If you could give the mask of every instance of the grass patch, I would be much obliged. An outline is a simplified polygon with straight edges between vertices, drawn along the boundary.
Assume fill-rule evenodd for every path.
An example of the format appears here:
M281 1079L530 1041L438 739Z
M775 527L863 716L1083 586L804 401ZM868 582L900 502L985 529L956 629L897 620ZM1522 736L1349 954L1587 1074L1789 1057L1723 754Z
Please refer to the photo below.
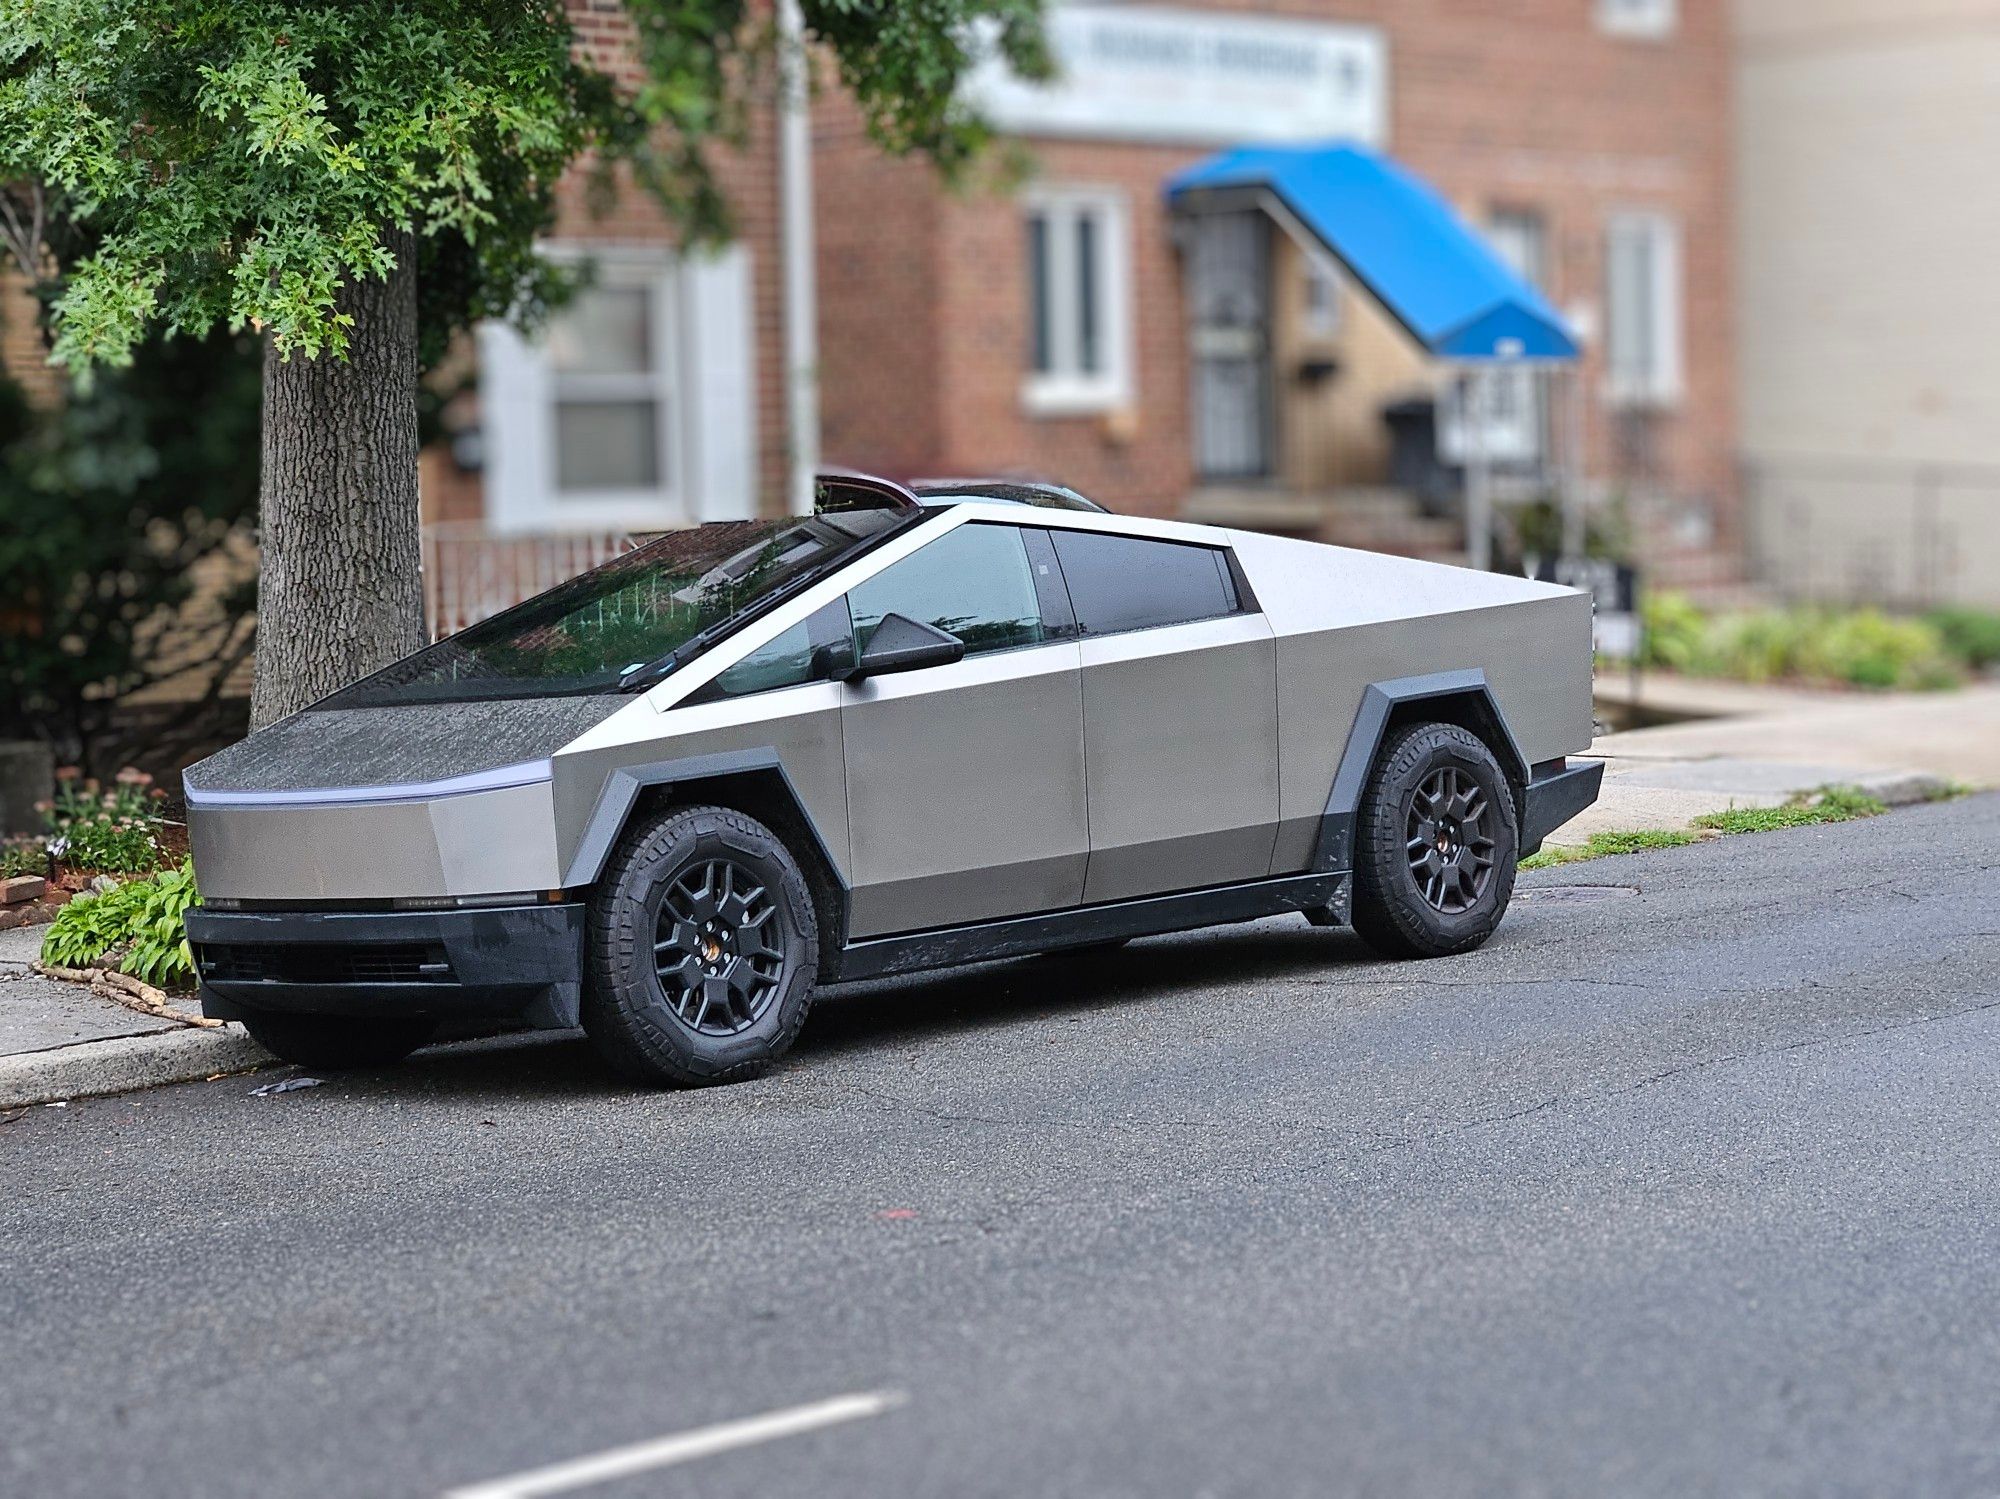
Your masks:
M1831 786L1795 796L1781 806L1762 808L1735 808L1695 818L1695 827L1725 834L1754 833L1842 822L1880 815L1889 809L1878 799L1854 788Z
M1698 841L1695 834L1674 830L1633 830L1595 833L1584 844L1547 846L1534 855L1520 862L1519 868L1524 871L1555 867L1600 858L1682 846Z

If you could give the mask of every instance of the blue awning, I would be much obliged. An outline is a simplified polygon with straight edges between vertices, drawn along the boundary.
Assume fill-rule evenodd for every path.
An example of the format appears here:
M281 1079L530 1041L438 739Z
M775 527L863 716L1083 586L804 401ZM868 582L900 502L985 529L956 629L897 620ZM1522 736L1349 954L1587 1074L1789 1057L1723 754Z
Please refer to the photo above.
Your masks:
M1171 204L1193 208L1223 195L1268 194L1297 225L1312 236L1397 319L1420 345L1437 357L1460 361L1574 359L1579 349L1560 316L1531 284L1507 266L1436 190L1399 164L1354 145L1247 147L1225 152L1174 176L1166 187Z

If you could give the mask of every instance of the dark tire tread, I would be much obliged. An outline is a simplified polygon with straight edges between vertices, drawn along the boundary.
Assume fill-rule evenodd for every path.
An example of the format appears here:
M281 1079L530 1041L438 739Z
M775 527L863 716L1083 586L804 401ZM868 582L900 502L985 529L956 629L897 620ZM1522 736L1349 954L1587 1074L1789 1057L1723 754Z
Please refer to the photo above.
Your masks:
M1518 846L1518 827L1512 792L1490 749L1470 731L1451 723L1415 722L1396 727L1385 740L1359 810L1356 829L1351 925L1360 937L1384 956L1400 958L1430 958L1460 954L1480 947L1495 931L1511 899ZM1506 844L1487 892L1468 919L1447 917L1425 903L1408 874L1403 800L1428 766L1440 758L1455 758L1477 769L1500 815Z
M763 1073L794 1041L809 1012L818 952L817 919L806 880L797 862L774 832L747 814L722 806L705 805L676 809L632 826L614 851L591 900L587 920L587 962L581 1021L594 1048L620 1075L648 1085L715 1086L746 1080ZM647 892L673 874L704 841L718 842L737 853L776 863L782 871L784 895L798 929L802 952L773 1006L777 1022L752 1055L735 1061L717 1059L714 1048L675 1023L664 1011L652 965L653 937L645 918Z

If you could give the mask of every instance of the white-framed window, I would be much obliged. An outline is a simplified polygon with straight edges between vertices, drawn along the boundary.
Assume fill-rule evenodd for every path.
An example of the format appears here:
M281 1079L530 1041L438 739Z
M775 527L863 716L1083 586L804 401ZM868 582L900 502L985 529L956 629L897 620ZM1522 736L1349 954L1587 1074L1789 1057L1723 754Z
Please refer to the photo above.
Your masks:
M1633 408L1671 406L1682 394L1682 297L1681 238L1678 223L1653 211L1614 214L1605 225L1604 351L1608 400L1614 405Z
M1090 414L1125 406L1132 399L1129 220L1124 197L1113 192L1090 189L1041 188L1023 196L1023 229L1028 308L1027 368L1022 389L1023 404L1033 413L1050 415Z
M683 510L677 378L676 266L625 256L598 261L592 281L550 319L543 345L549 375L554 505L598 512L654 505Z
M1678 24L1678 0L1594 0L1598 26L1606 33L1617 36L1654 39L1672 36Z
M552 246L542 251L552 258L589 263L588 282L532 341L497 322L481 329L481 396L487 523L498 532L655 530L702 520L752 515L756 510L755 425L750 271L747 251L738 244L713 255L684 257L662 246Z

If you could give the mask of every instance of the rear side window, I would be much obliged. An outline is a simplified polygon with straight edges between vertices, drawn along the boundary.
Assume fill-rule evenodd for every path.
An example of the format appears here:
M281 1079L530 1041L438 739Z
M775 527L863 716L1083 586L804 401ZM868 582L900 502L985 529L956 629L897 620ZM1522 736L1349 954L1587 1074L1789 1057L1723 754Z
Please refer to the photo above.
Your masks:
M1224 553L1213 548L1101 533L1055 530L1052 537L1080 628L1085 634L1102 635L1228 616L1239 611L1239 595Z

